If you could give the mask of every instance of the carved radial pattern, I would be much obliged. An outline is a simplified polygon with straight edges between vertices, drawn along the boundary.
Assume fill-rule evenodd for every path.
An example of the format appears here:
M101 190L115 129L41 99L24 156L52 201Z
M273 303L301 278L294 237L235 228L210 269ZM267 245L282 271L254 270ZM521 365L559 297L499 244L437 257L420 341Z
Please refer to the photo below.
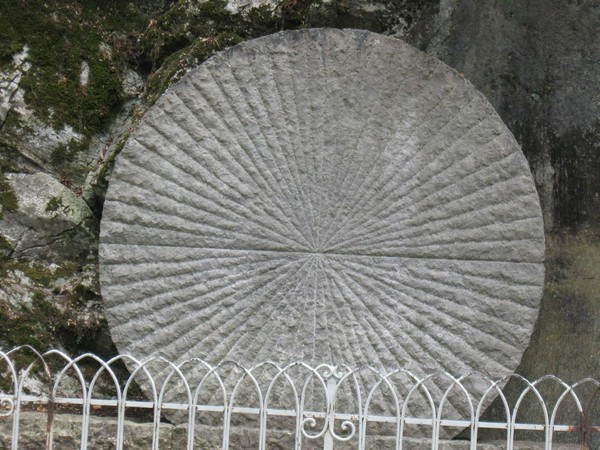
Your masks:
M213 362L231 358L246 364L267 360L345 363L351 366L407 367L424 372L443 370L465 373L474 368L499 376L515 369L529 340L542 291L544 242L539 202L526 161L513 137L486 100L463 77L440 62L395 39L361 31L309 30L281 33L241 44L210 59L167 91L148 112L118 158L106 199L101 236L101 284L112 335L120 351L138 355L161 354L175 360L198 356Z

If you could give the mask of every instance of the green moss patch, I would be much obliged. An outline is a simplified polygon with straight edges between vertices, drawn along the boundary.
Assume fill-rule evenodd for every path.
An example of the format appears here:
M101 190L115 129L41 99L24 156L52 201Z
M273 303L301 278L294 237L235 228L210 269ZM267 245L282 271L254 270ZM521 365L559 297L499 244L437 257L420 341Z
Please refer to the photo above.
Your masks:
M140 40L139 50L143 63L151 70L159 68L168 57L190 45L198 38L215 36L221 33L234 31L237 20L237 16L226 10L226 0L209 0L203 3L199 3L192 8L186 0L179 0L164 14L151 24Z
M19 205L18 199L15 193L10 184L4 175L0 172L0 220L3 215L3 211L15 211L18 209Z
M102 36L95 24L87 20L77 2L45 2L38 0L6 0L0 3L0 27L3 31L0 38L0 46L3 50L3 62L7 61L8 57L26 46L30 49L28 59L32 66L23 76L21 84L25 91L25 101L41 120L57 129L67 125L86 135L95 133L105 128L115 110L120 107L122 100L121 86L119 78L119 62L101 48ZM80 82L81 64L85 61L89 67L89 83L83 87Z
M27 292L22 299L16 302L4 298L0 299L0 342L12 346L28 344L42 350L53 346L64 347L76 353L81 347L93 348L94 337L105 330L106 325L102 317L99 296L87 286L78 281L81 276L81 267L74 263L66 263L52 268L40 262L9 260L0 266L0 282L7 286L13 283L22 283L21 277L26 277L28 286L23 286L23 292Z
M90 139L85 137L83 140L72 139L68 143L57 146L52 152L50 156L50 164L66 185L73 183L74 181L77 185L83 183L87 171L87 167L79 161L78 156L88 148Z
M6 237L1 234L0 235L0 262L4 259L9 256L14 249L13 245L12 245Z
M330 9L335 8L317 0L284 0L276 7L264 5L237 13L233 13L226 8L227 0L209 0L192 5L187 0L178 0L168 11L153 22L140 39L139 50L141 61L151 71L161 66L176 53L189 46L199 39L218 39L224 35L235 36L240 40L245 40L287 29L294 29L313 26L318 23L324 25L335 26L336 14L330 14Z
M48 212L56 213L60 212L69 213L71 209L69 206L65 206L63 202L61 197L52 197L47 203L45 207L45 211Z
M113 32L118 32L124 34L136 34L145 29L148 25L151 16L156 12L160 12L162 7L161 3L168 4L168 1L139 1L107 0L80 0L75 4L80 8L80 12L85 21L96 23L98 27ZM150 5L154 5L153 9Z
M4 175L0 171L0 221L3 217L3 213L6 211L15 211L18 209L19 205L18 199L10 184ZM7 238L0 233L0 264L13 252L13 246ZM1 266L0 271L1 273Z
M70 352L79 353L82 347L93 348L95 336L102 331L105 325L99 311L93 312L82 312L81 309L70 308L63 302L58 303L55 298L40 292L34 292L30 305L23 304L9 313L6 308L0 308L0 320L3 324L0 334L0 340L10 346L29 345L42 350L53 347L66 347Z
M45 288L50 287L53 282L59 279L73 277L79 270L77 264L69 262L62 264L52 268L48 267L45 263L25 260L12 260L7 262L0 267L0 280L6 280L10 272L20 271L33 283L34 287L41 288Z

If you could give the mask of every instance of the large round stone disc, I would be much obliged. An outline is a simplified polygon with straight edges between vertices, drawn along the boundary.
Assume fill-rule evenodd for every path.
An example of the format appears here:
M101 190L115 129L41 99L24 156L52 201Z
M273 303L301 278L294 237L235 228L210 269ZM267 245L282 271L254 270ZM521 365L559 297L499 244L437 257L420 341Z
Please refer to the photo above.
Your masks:
M530 337L542 292L544 241L540 207L528 165L512 135L485 99L453 69L398 40L363 31L322 29L280 33L245 43L213 57L168 90L148 112L118 158L105 203L100 245L101 285L112 336L120 351L137 355L160 354L174 360L198 356L214 363L229 358L248 364L266 360L346 363L352 366L409 367L422 372L482 370L497 376L515 370Z

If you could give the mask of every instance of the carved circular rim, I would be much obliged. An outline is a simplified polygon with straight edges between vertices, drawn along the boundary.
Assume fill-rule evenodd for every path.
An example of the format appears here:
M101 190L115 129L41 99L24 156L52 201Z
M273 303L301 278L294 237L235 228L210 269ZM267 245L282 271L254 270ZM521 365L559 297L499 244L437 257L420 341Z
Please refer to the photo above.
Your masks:
M527 163L514 138L487 101L462 76L439 61L398 40L363 31L318 29L279 33L242 44L213 57L173 86L150 108L118 158L104 205L100 244L101 287L112 337L120 351L139 355L160 354L174 361L198 356L213 362L232 358L249 365L263 360L347 363L352 366L407 367L425 372L441 370L464 373L476 369L501 377L516 368L529 341L543 287L544 236L539 202Z

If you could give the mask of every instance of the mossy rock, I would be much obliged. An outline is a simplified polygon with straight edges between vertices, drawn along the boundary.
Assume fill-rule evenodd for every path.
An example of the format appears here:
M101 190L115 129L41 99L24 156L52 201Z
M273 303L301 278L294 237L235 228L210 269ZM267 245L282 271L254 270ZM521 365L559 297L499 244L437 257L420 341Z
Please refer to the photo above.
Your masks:
M169 2L165 0L134 2L87 0L67 0L63 2L46 2L42 0L7 0L0 3L0 71L11 64L13 55L26 47L28 51L27 61L31 64L30 70L23 74L19 87L24 88L26 105L34 111L36 117L58 130L67 125L86 137L105 130L116 112L123 104L122 80L127 67L136 62L135 43L138 34L146 28L152 16L163 11ZM88 70L88 83L81 83L82 63Z
M0 220L3 216L3 211L17 211L19 204L18 199L12 187L7 179L4 174L0 173Z
M95 247L97 224L87 204L72 192L49 175L41 173L35 174L7 174L6 177L20 208L5 213L0 228L5 238L13 248L15 258L19 256L52 261L74 260L85 259Z
M0 329L0 345L8 347L20 345L30 345L39 350L43 350L50 347L61 347L77 353L81 348L94 349L94 340L107 328L103 318L99 294L86 283L82 283L82 266L72 262L49 265L43 262L37 262L21 259L8 261L0 267L0 279L2 286L0 290L0 320L3 325Z
M243 39L234 33L222 33L212 38L201 38L197 40L190 45L168 57L160 68L149 77L147 86L146 97L146 104L152 104L165 91L167 87L180 79L185 73L189 69L196 66L213 55L225 49L230 46L240 43Z

